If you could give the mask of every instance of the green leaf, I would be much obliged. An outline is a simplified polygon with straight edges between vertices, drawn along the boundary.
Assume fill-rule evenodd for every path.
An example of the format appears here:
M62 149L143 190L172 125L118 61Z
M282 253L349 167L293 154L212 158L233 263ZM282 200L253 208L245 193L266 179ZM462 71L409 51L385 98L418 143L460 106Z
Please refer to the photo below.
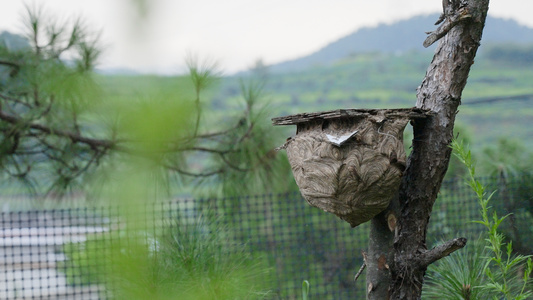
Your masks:
M527 259L524 256L518 255L508 262L506 267L508 268L506 269L511 269L512 267L525 261Z
M529 256L527 260L527 267L524 274L524 278L527 280L528 279L530 274L532 273L533 269L533 265L531 257Z
M309 291L310 285L308 281L306 280L305 279L302 283L302 299L304 300L308 300Z

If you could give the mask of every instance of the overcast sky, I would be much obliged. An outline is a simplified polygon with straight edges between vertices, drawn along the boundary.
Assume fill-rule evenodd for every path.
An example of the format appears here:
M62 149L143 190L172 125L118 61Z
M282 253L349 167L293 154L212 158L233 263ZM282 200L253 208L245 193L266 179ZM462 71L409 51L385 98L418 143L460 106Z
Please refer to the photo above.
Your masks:
M36 1L0 0L0 31L22 32L21 20L24 13L24 3L40 3L49 14L61 19L76 16L83 16L91 26L102 31L102 40L106 48L100 63L100 68L128 68L140 71L166 74L179 72L183 67L186 53L194 53L201 57L217 60L225 71L232 72L250 67L259 58L268 64L299 57L313 52L327 44L364 26L374 26L380 23L388 23L420 14L441 12L441 0L375 0L371 1L355 0L149 0L150 6L145 20L138 18L132 0L44 0ZM533 28L533 0L492 0L489 13L497 17L512 18L525 25ZM432 24L419 30L427 31L432 29Z

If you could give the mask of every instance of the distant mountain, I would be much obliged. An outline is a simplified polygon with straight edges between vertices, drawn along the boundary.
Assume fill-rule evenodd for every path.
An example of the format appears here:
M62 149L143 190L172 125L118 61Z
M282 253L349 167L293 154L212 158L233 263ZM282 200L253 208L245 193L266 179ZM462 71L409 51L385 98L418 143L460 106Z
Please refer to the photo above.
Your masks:
M423 47L422 43L426 37L425 31L432 31L438 27L433 25L438 18L438 14L417 16L390 24L382 24L375 27L368 27L362 28L338 40L307 56L273 65L268 68L274 72L296 71L317 65L328 65L338 60L355 54L373 52L398 53L415 50L420 51L433 51L435 45L427 49ZM482 43L487 44L503 43L524 44L533 44L533 28L524 27L513 20L489 17L486 22Z
M0 45L6 48L10 51L17 51L31 48L30 44L26 38L20 35L11 33L6 31L2 31L0 34Z

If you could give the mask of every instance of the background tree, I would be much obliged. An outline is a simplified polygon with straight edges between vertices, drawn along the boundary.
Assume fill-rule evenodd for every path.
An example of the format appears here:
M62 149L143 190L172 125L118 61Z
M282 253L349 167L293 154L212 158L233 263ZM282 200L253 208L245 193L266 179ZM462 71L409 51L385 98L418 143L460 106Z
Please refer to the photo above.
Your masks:
M25 39L4 33L0 49L0 160L2 177L11 182L21 182L38 192L56 190L81 189L84 177L93 174L97 166L116 164L120 162L119 156L133 156L155 162L162 168L161 173L165 177L174 176L177 180L209 185L219 192L230 193L230 186L224 183L228 181L244 183L243 177L255 179L232 189L257 189L258 185L250 182L262 182L267 187L277 179L271 174L277 166L284 166L283 158L272 156L273 142L270 138L272 132L263 120L264 108L258 103L262 95L261 86L255 83L242 84L242 110L232 115L212 116L204 109L201 96L212 87L220 74L215 64L202 62L198 59L188 59L190 84L184 84L184 78L177 77L174 85L163 91L145 90L137 97L118 100L101 87L107 79L93 72L101 51L98 34L94 33L81 19L60 22L44 13L43 8L27 8ZM152 132L160 122L166 122L167 133ZM134 127L144 127L144 136L132 134Z

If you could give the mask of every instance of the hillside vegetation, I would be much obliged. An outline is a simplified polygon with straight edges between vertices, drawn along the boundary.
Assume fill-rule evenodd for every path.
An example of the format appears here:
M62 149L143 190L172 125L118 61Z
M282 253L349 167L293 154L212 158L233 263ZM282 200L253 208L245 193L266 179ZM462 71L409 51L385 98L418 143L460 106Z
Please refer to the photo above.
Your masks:
M353 55L338 61L330 66L316 66L301 71L278 73L261 70L268 75L264 90L270 103L271 117L297 113L346 108L390 108L415 106L416 100L416 89L425 75L425 71L433 54L412 51L398 55L374 52ZM533 62L527 54L533 47L511 46L487 46L482 49L474 66L463 94L458 121L460 126L469 129L475 147L484 147L503 137L521 139L529 148L533 147L533 76ZM229 77L223 79L219 92L213 98L212 105L220 111L233 110L239 91L238 84L242 77ZM522 56L515 53L527 53Z
M347 108L386 108L413 107L416 102L416 89L423 78L432 54L411 51L400 55L381 53L376 52L353 55L341 60L330 66L316 66L302 71L278 73L270 72L268 68L261 70L266 76L263 92L263 100L268 106L267 118L297 113ZM528 53L533 53L533 47L517 46L488 46L482 49L474 66L463 94L461 107L457 119L459 126L467 131L460 134L470 134L474 148L483 148L489 146L502 137L520 140L528 149L533 147L533 63ZM242 104L240 83L252 80L253 75L222 77L215 88L205 95L205 106L211 106L217 117L211 120L215 124L238 111ZM101 81L109 91L124 98L141 91L148 86L155 89L177 84L188 84L186 77L178 80L172 77L142 76L100 76ZM280 144L292 132L293 128L277 128L280 132ZM510 55L521 51L527 55Z

